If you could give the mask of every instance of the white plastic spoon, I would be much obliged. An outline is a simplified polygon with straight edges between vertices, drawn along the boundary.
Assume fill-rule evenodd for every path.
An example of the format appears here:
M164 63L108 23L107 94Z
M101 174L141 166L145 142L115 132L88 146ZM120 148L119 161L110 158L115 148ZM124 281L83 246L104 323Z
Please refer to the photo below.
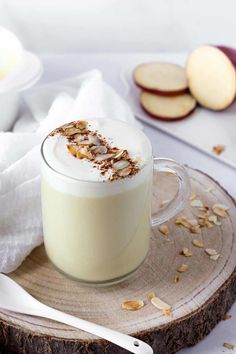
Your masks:
M0 273L0 308L19 313L51 319L57 321L93 334L97 336L105 339L135 354L153 354L153 350L149 345L142 341L133 337L118 332L104 327L78 318L67 314L45 305L41 303L30 295L25 290L9 277Z

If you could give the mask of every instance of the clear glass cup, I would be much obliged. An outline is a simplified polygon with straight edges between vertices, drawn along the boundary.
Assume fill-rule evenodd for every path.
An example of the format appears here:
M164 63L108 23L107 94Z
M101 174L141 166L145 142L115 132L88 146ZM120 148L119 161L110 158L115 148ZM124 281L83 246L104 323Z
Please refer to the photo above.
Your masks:
M132 274L144 261L148 252L151 226L163 223L178 213L183 207L190 194L190 183L185 168L173 160L161 158L150 158L138 173L131 177L120 180L101 182L96 182L72 178L57 171L50 166L44 153L44 141L41 148L42 162L42 208L45 248L49 258L59 271L83 283L98 285L112 284L122 281ZM178 191L170 203L153 215L151 214L152 188L153 174L161 171L174 172L178 178L179 184ZM147 138L147 144L151 144Z

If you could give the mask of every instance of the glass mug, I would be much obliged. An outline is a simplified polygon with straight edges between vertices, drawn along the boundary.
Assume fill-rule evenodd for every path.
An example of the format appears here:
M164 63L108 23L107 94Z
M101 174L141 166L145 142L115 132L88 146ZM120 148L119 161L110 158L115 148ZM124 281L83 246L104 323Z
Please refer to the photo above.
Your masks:
M138 128L139 134L143 134L150 149L150 154L149 158L136 175L120 180L102 182L78 179L61 173L54 169L48 162L44 149L45 139L41 147L42 167L41 183L42 187L42 210L45 248L49 258L59 271L81 282L92 284L113 284L125 279L133 273L144 261L148 252L151 226L161 224L180 212L189 196L190 192L190 183L185 168L173 160L161 158L153 158L151 154L151 144L146 136ZM170 203L151 216L152 188L153 173L162 171L173 172L178 176L179 186L178 191ZM138 129L132 127L134 131Z

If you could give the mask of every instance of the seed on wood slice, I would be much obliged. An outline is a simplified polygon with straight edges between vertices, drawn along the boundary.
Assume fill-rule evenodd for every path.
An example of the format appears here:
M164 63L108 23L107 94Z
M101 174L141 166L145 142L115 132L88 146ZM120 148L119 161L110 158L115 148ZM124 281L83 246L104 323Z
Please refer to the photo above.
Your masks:
M126 300L128 301L124 301L121 305L122 309L130 311L136 311L140 309L144 306L144 302L141 300Z
M192 200L196 199L197 195L196 194L192 194L189 198L189 201L194 201Z
M218 219L216 215L210 215L208 218L209 221L214 223L215 225L220 226L221 224L221 223Z
M217 261L219 259L220 255L221 254L218 254L210 256L210 259L214 261Z
M153 292L148 293L147 297L149 298L147 299L151 301L152 298L156 297L156 296L155 292L151 291Z
M209 193L215 189L213 186L209 186L205 191L208 193Z
M194 239L193 238L192 243L195 247L201 248L204 248L204 244L200 241L196 239Z
M218 253L215 249L207 248L205 250L206 254L210 255L208 256L213 256L218 255Z
M166 309L162 311L162 314L166 317L173 317L173 313L171 309Z
M185 256L186 257L190 257L194 254L191 252L192 251L187 248L185 246L182 250L181 254Z
M179 273L183 273L188 269L188 265L187 264L183 264L179 266L177 270Z
M225 314L223 317L224 322L225 321L228 320L232 318L232 316L228 314Z
M159 207L162 208L171 201L168 199L169 200L164 200L160 202Z
M230 350L234 350L235 347L236 346L230 343L225 342L223 345L224 347Z
M213 224L209 222L208 216L206 215L198 215L198 217L199 225L203 227L212 228L213 226Z
M209 211L209 207L207 206L202 206L204 207L199 207L198 209L206 213L206 216Z
M193 199L190 204L191 206L196 207L200 207L198 208L203 207L204 207L204 206L201 200L199 199Z
M201 225L195 225L190 228L191 233L200 234L201 233L200 226Z
M178 217L177 216L176 222L175 220L176 225L181 225L189 229L192 227L192 224L188 221L186 217L182 216Z
M178 283L180 280L180 276L176 275L174 279L174 283Z
M226 217L228 216L227 212L229 209L229 207L225 205L221 204L214 204L212 208L213 212L217 215L222 217Z
M159 298L157 297L153 297L151 300L151 302L154 306L160 310L167 310L171 309L171 306L163 301Z
M162 234L167 235L169 234L169 230L168 226L163 224L163 226L162 224L159 228L159 230Z

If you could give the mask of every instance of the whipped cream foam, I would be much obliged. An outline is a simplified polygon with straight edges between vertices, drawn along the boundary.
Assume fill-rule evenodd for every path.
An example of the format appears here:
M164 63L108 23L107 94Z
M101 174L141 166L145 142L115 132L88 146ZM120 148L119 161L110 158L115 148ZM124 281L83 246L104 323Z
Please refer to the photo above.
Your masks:
M122 150L127 150L130 159L134 161L139 169L137 173L122 179L113 181L109 180L111 176L111 169L102 174L100 169L91 161L85 158L82 159L74 157L68 150L68 139L64 136L58 133L48 136L45 140L42 146L42 153L44 158L43 175L49 183L58 189L62 189L62 183L64 186L63 191L67 193L81 195L88 195L84 183L83 188L78 191L78 182L89 182L89 189L94 193L98 186L97 182L108 182L101 188L104 183L99 183L101 194L104 194L101 190L106 190L105 194L111 194L116 193L121 189L125 189L130 187L134 187L142 182L147 175L145 167L150 163L152 155L152 150L150 142L143 132L137 128L120 121L105 119L89 120L87 127L91 132L96 132L112 146ZM65 183L58 182L68 177L72 179L69 188L68 182L65 189ZM107 184L109 184L109 188L107 190ZM77 187L74 183L77 182Z

